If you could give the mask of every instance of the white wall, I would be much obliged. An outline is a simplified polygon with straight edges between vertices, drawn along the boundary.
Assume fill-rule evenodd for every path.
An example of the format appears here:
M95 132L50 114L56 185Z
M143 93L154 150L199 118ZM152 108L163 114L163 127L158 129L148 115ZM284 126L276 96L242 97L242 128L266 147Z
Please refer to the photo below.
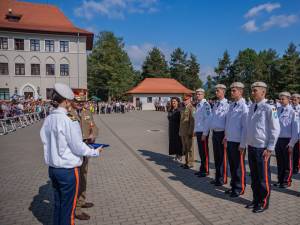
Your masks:
M183 94L133 94L133 103L135 107L136 105L136 99L139 98L142 103L142 109L145 110L155 110L154 104L157 99L158 101L159 97L160 97L163 102L165 100L166 102L170 100L171 97L177 97L182 98ZM152 103L148 103L147 100L148 97L152 97Z
M60 82L65 83L71 86L71 88L87 88L87 60L86 41L86 37L80 37L68 35L37 34L10 32L0 31L0 37L8 37L8 50L0 50L0 64L3 60L7 60L9 65L9 75L0 75L0 88L9 88L11 96L15 91L15 86L18 90L18 94L22 94L22 88L28 83L35 91L39 86L41 95L44 99L46 96L46 88L52 88L55 82ZM25 62L25 75L19 76L15 75L15 63L19 60ZM14 38L20 38L24 39L24 51L20 51L14 50ZM40 51L30 51L30 39L40 39ZM55 65L55 76L46 75L46 63L52 61ZM54 40L55 52L45 52L45 40ZM60 65L60 64L69 63L69 76L60 76ZM40 65L40 76L31 75L31 63L39 63ZM62 40L69 41L69 52L60 52L60 46L59 42Z

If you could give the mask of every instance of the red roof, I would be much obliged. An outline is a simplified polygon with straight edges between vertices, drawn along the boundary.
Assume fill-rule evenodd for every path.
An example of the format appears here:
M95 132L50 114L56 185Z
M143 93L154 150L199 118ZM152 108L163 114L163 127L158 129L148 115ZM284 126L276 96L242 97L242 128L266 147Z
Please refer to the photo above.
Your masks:
M146 78L134 88L127 92L127 94L182 94L193 93L193 91L187 88L177 81L177 80L169 78Z
M62 11L55 6L47 4L41 4L25 2L21 2L14 0L0 0L0 30L10 31L38 33L55 34L78 35L87 37L87 50L91 50L93 45L93 33L79 28L75 27L69 19L64 15ZM11 15L20 15L21 19L17 22L9 21L5 18L9 13L9 9L11 9Z

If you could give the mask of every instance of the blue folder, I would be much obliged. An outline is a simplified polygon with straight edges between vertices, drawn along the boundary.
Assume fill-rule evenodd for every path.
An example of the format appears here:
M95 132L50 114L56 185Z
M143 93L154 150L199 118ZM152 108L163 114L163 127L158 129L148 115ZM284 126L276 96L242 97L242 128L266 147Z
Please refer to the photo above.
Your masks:
M93 144L89 144L89 146L95 149L99 148L100 147L105 148L111 146L109 144L95 143L91 143Z

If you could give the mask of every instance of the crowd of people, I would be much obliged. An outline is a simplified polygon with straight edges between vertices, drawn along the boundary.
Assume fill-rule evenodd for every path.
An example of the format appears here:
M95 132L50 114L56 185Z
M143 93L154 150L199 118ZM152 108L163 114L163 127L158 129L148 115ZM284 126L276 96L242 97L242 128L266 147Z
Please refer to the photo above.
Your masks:
M222 84L215 85L216 102L208 102L205 98L205 91L201 88L196 91L196 100L193 105L190 95L185 95L182 103L178 97L171 98L171 106L168 112L169 128L169 155L175 155L175 161L183 162L180 166L186 169L194 167L194 158L193 137L196 137L200 159L200 169L194 174L200 177L206 177L209 173L209 153L208 136L212 135L215 175L212 185L221 186L227 183L227 174L230 169L231 177L230 188L224 193L233 198L243 195L246 187L245 162L245 154L247 149L251 180L251 186L253 193L253 201L245 207L257 214L268 209L271 190L270 156L275 151L278 171L277 175L278 181L273 185L279 188L287 188L291 186L293 174L299 173L300 161L299 155L300 147L300 95L296 93L282 92L278 95L280 101L267 101L266 97L267 91L267 85L263 82L256 82L251 85L253 102L247 101L243 98L244 85L239 82L235 82L230 85L231 103L225 98L226 86Z

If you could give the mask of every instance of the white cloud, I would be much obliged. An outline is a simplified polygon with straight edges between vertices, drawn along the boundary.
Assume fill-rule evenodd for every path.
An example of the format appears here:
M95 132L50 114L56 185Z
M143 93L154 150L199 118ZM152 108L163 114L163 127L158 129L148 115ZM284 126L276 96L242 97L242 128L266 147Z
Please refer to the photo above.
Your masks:
M265 11L269 13L276 9L281 7L282 6L278 3L264 3L266 4L262 4L254 7L249 10L245 15L246 18L249 18L257 16L261 11Z
M247 22L241 27L248 32L253 32L258 31L258 27L256 25L255 20L251 20Z
M93 18L97 14L110 18L117 19L124 19L126 14L130 14L137 13L141 14L146 13L153 13L158 11L157 5L159 0L98 0L100 1L92 0L84 0L80 6L74 10L76 16L85 18L89 20Z
M203 81L204 85L207 81L207 77L209 76L214 77L218 75L215 72L213 67L209 66L201 66L200 77L200 79Z
M266 30L271 28L273 27L277 27L284 28L288 27L297 22L299 18L298 17L297 15L280 15L276 16L271 16L268 21L264 22L262 26L262 30Z

